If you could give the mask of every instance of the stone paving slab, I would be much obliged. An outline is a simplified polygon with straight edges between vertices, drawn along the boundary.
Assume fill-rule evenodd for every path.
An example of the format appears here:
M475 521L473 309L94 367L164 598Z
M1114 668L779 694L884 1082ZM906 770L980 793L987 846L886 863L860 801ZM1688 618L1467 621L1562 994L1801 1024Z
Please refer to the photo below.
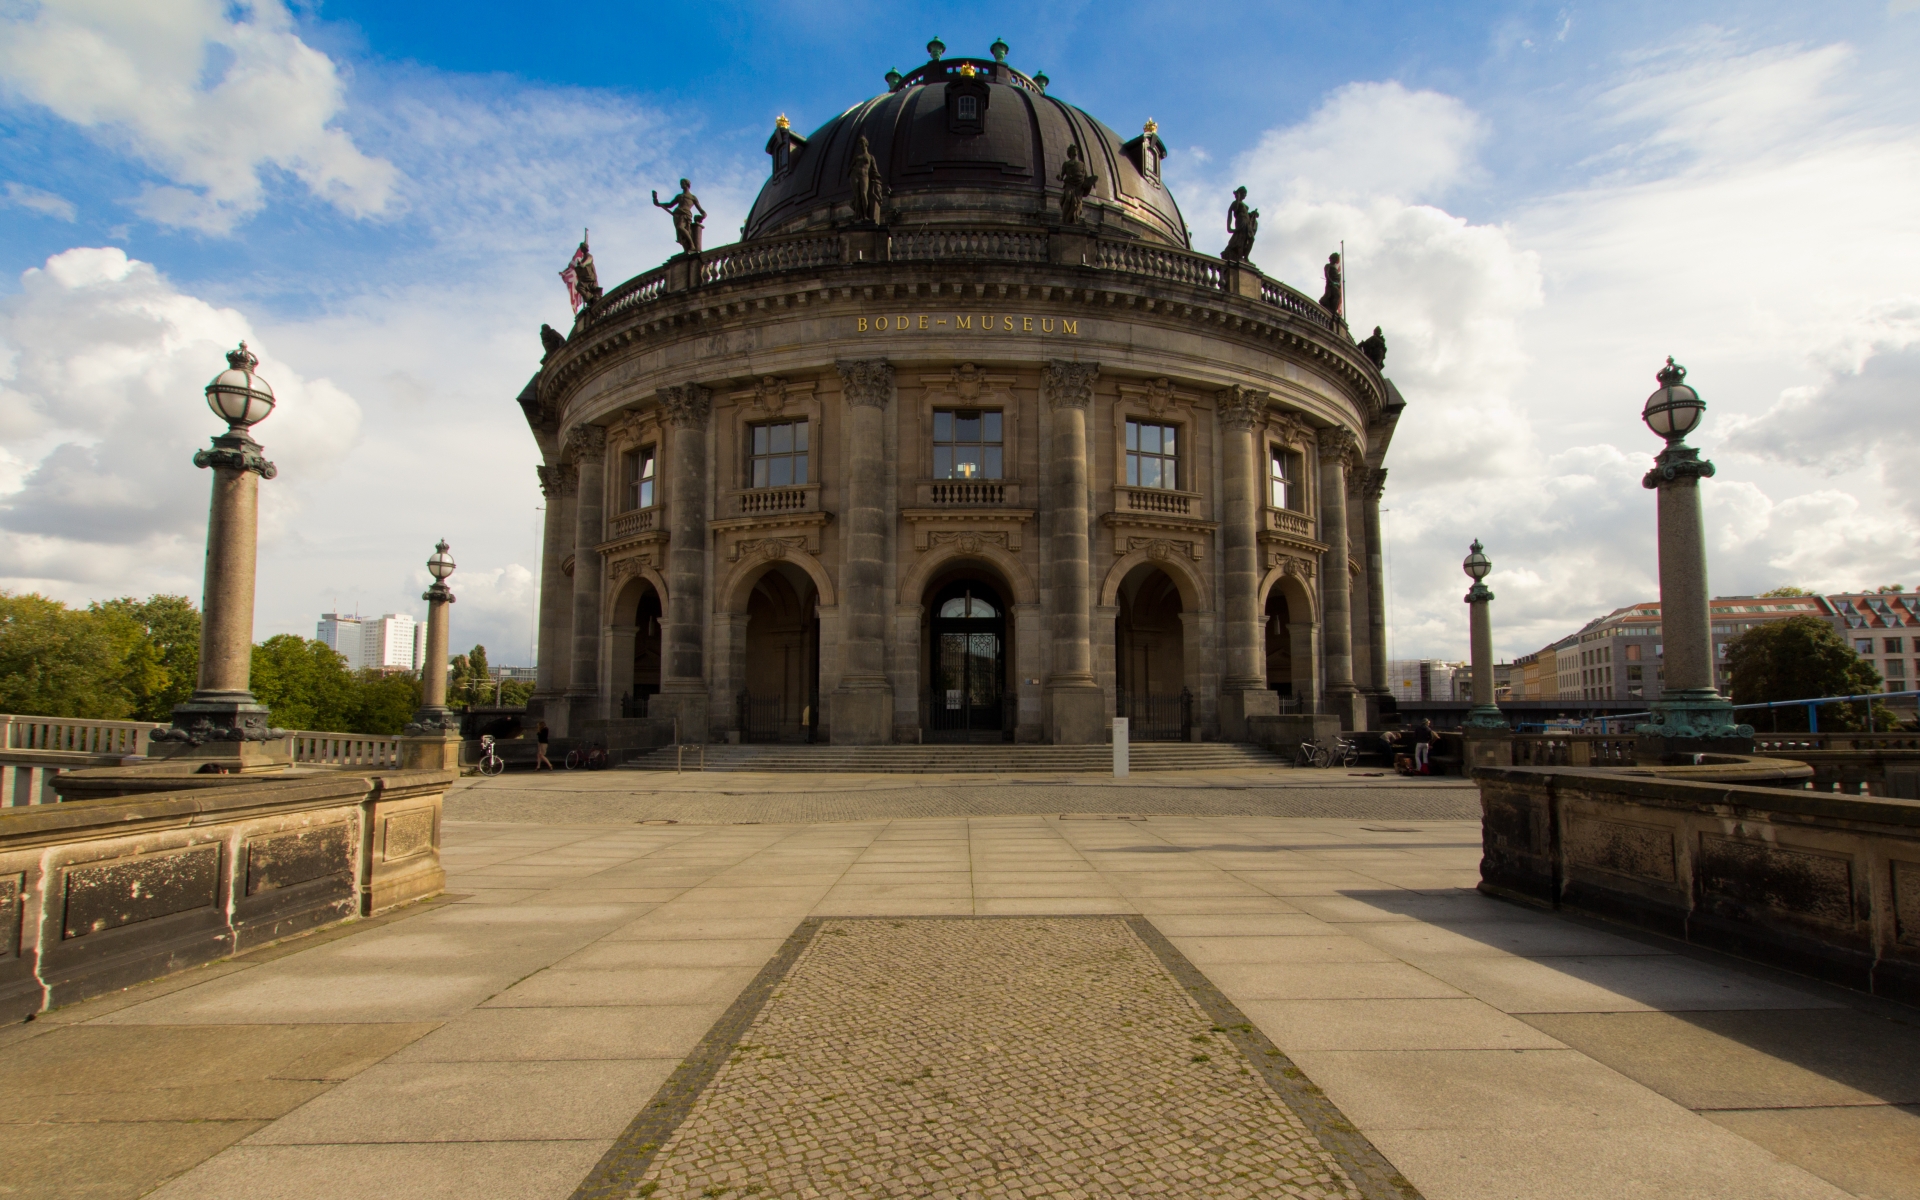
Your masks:
M675 1092L666 1115L649 1110L576 1195L583 1197L825 1196L1004 1197L1140 1194L1354 1198L1417 1195L1359 1138L1321 1139L1344 1121L1324 1108L1300 1114L1270 1087L1265 1069L1180 984L1130 922L1116 919L812 920L792 967L772 982L764 1007L730 1043L705 1087Z

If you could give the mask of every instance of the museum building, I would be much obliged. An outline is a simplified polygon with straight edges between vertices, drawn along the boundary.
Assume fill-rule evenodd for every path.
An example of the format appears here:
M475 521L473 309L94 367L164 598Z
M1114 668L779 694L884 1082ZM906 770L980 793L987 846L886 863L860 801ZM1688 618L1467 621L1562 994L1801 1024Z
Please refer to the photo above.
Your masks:
M1343 728L1366 728L1388 695L1380 511L1386 449L1404 401L1339 315L1337 293L1318 301L1263 275L1244 260L1258 213L1238 203L1232 258L1199 252L1160 171L1167 150L1151 120L1127 140L1006 63L1003 43L986 58L948 57L936 40L927 62L804 137L779 120L767 145L771 171L735 244L704 250L690 189L673 201L683 254L586 302L519 398L541 453L546 504L535 709L561 737L677 733L688 740L1102 742L1115 714L1130 717L1133 738L1246 740L1260 718L1289 713L1337 714Z

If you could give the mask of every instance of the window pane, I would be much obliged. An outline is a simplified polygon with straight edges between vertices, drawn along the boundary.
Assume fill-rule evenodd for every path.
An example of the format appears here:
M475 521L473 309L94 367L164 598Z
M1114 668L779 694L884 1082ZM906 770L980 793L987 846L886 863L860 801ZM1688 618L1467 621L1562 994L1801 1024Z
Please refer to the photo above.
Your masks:
M980 441L981 420L978 413L955 414L955 441L976 443Z
M767 473L768 463L763 459L753 462L753 487L768 487Z
M1162 453L1171 456L1176 453L1176 447L1175 440L1177 427L1169 426L1163 427L1162 442Z
M984 440L993 443L1002 442L1002 414L998 412L988 412L983 414L983 426Z
M978 596L972 596L970 600L970 607L969 614L973 619L990 618L997 615L994 606L989 602ZM982 636L991 637L991 635L976 635L976 637Z
M1177 489L1179 485L1177 478L1177 460L1171 457L1162 460L1163 479L1162 486L1169 489Z
M946 446L937 446L934 451L934 463L933 476L937 479L945 479L953 477L952 463L953 453L951 448Z
M753 453L757 455L768 453L768 426L755 426L753 430Z
M779 424L770 427L771 441L770 450L774 453L787 453L793 450L793 426L789 424Z
M641 471L641 478L651 480L655 473L655 457L653 451L649 450L643 452Z
M638 505L643 508L653 506L653 483L650 479L641 483L638 495Z
M1139 424L1130 420L1126 424L1126 450L1136 451L1140 448L1139 439Z
M1156 488L1161 486L1160 467L1161 460L1153 457L1142 456L1140 463L1140 486L1150 488Z
M808 422L802 421L795 424L795 450L800 451L808 450Z
M934 440L938 442L952 442L952 412L938 411L934 415Z
M1127 454L1126 459L1126 481L1129 486L1139 486L1139 457L1134 454Z
M770 471L769 482L770 486L778 487L791 485L793 462L790 457L776 457L768 460Z
M1002 465L1002 448L996 445L985 447L984 457L983 478L998 479L1003 478Z
M794 455L794 483L799 484L804 484L808 482L808 457L805 453Z
M1153 425L1143 425L1140 429L1140 450L1145 453L1159 453L1161 427Z
M966 599L962 596L947 600L942 604L939 615L943 618L960 618L965 616Z
M963 478L980 478L980 455L978 447L970 446L956 446L954 453L954 469L956 476Z

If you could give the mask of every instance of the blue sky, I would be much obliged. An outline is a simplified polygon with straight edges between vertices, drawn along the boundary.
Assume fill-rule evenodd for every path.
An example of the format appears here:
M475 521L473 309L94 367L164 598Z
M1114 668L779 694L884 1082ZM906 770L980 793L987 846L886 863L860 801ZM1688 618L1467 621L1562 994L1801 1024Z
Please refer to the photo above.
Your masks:
M1226 192L1244 182L1266 214L1255 258L1270 273L1307 286L1330 244L1347 240L1355 320L1387 327L1391 373L1413 404L1388 464L1395 656L1463 654L1460 557L1476 535L1494 557L1500 651L1520 654L1610 608L1652 595L1651 500L1637 484L1654 444L1635 416L1663 356L1678 354L1713 406L1702 440L1722 468L1709 493L1715 591L1920 581L1920 509L1897 477L1920 437L1909 402L1920 379L1920 82L1920 0L1848 5L1243 5L573 4L538 13L503 5L5 0L0 18L0 585L77 599L158 589L196 593L205 481L184 464L209 424L197 394L233 337L252 338L285 402L259 433L283 471L267 490L258 632L307 632L325 607L415 611L432 540L447 535L461 564L455 642L487 641L497 662L526 659L536 521L535 455L512 399L538 361L537 325L567 314L556 272L584 225L609 281L652 267L673 245L646 193L689 173L721 231L739 223L767 169L762 143L778 112L806 130L880 89L887 67L911 68L936 33L957 54L1006 38L1015 66L1049 73L1052 91L1128 132L1153 116L1174 151L1167 173L1202 249L1217 250Z

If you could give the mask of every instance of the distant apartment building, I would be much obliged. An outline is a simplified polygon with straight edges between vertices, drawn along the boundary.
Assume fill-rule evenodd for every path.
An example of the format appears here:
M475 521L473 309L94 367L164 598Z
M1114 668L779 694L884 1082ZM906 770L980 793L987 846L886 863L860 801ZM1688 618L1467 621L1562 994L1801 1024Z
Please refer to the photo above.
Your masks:
M1388 660L1388 683L1391 694L1397 701L1447 701L1470 698L1470 673L1466 664L1436 660Z
M1895 593L1847 593L1807 599L1818 601L1823 615L1861 659L1869 662L1880 673L1885 691L1914 690L1920 677L1920 611L1920 596Z
M325 612L318 622L316 638L346 659L348 669L419 670L423 664L425 648L425 629L409 615L388 613L376 618Z
M508 667L491 667L490 672L491 677L497 680L504 680L530 682L537 682L537 667Z
M1552 660L1552 693L1528 698L1637 701L1657 700L1663 687L1663 644L1659 601L1647 601L1618 609L1533 655L1530 667ZM1711 634L1715 649L1715 684L1723 693L1730 691L1729 645L1743 633L1763 623L1798 616L1819 616L1833 619L1837 612L1818 597L1719 597L1710 602ZM1535 677L1545 677L1544 669L1535 669Z

